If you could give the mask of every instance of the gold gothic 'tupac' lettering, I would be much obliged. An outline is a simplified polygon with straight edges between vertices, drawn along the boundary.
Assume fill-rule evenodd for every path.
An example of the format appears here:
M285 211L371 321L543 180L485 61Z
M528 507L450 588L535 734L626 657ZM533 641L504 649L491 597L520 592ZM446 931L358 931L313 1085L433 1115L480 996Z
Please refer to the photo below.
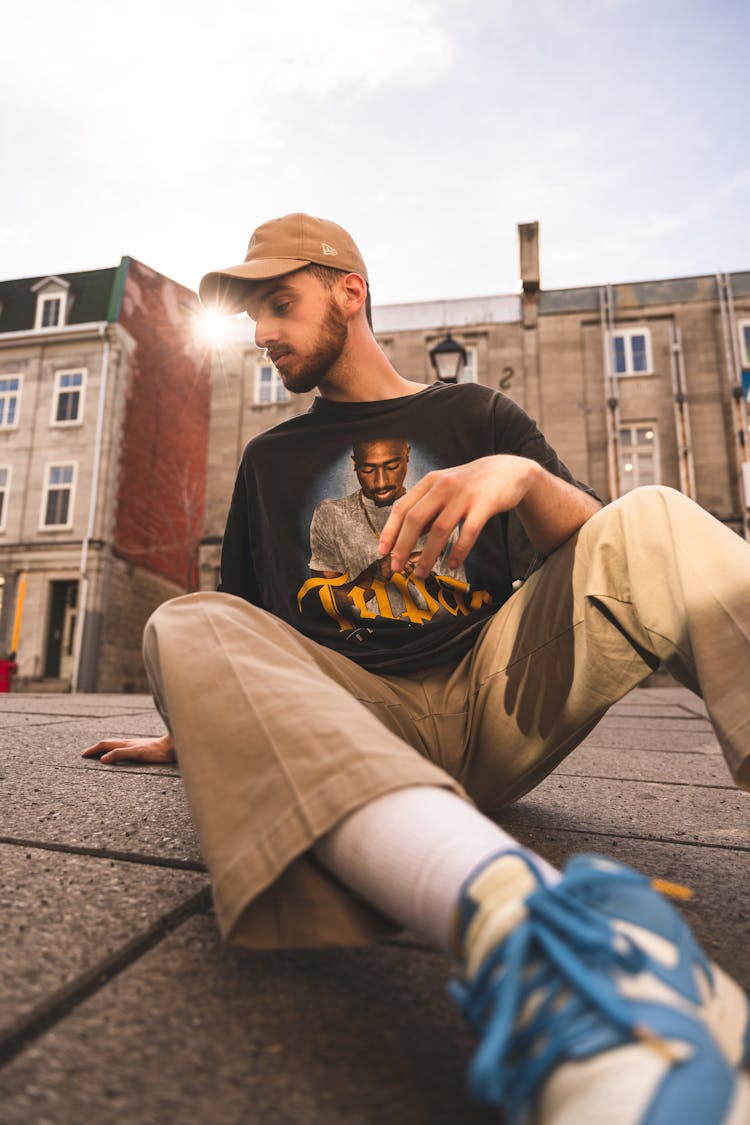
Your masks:
M469 584L447 576L431 575L426 580L397 572L388 580L381 577L373 578L369 587L353 585L348 572L332 578L312 577L305 581L298 591L297 598L299 612L304 613L303 603L309 595L315 598L326 614L338 623L341 633L356 627L345 613L350 605L358 621L381 618L393 621L402 620L421 625L430 621L442 610L454 617L465 616L492 602L491 595L486 590L472 590ZM404 607L402 612L395 612L389 597L389 587L391 593L397 590ZM419 594L419 603L414 597Z

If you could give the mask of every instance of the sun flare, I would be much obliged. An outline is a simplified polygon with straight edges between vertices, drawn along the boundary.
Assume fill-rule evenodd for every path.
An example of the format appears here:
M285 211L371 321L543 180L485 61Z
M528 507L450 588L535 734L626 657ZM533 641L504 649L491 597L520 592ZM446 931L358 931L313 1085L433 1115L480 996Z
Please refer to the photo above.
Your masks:
M231 318L215 312L203 312L198 319L198 332L202 339L212 344L218 344L227 338Z

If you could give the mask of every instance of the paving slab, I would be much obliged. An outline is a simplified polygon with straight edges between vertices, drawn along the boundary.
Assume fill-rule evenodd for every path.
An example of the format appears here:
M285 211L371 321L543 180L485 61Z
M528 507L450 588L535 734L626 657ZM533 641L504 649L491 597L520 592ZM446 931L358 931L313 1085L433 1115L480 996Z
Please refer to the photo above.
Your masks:
M54 717L77 716L103 716L152 711L154 707L152 696L144 694L135 695L68 693L0 693L0 722L4 722L4 716L26 713L35 713Z
M78 855L68 855L35 848L0 845L0 945L4 951L0 964L0 1039L4 1038L51 995L72 984L76 978L93 967L208 884L205 875Z
M463 1077L473 1043L444 988L452 967L446 959L413 943L379 943L368 948L288 953L251 953L221 949L211 919L195 918L183 926L82 1005L1 1073L0 1087L5 1125L41 1120L62 1125L81 1120L111 1120L123 1125L182 1121L229 1125L318 1121L333 1125L380 1125L394 1121L402 1125L488 1125L498 1117L466 1102Z
M152 736L163 735L165 729L164 724L156 711L138 711L84 718L79 715L53 715L25 712L0 716L0 746L24 745L29 746L56 746L67 753L88 746L102 738L133 738L143 735ZM35 728L34 739L23 741L25 731L29 728Z
M41 706L77 713L95 712L103 708L110 708L119 710L138 709L153 706L153 698L150 693L125 693L12 692L0 694L0 712L11 709Z
M699 695L695 695L685 687L675 684L670 687L649 688L645 687L626 695L609 709L609 714L618 714L628 711L637 711L643 713L658 711L668 714L672 708L677 708L683 713L701 715L707 719L708 712L705 704Z
M750 992L750 958L747 951L750 928L750 852L739 853L732 849L659 842L649 839L594 833L583 830L566 831L517 824L513 830L518 839L557 866L577 852L594 852L610 855L655 878L663 879L690 888L694 898L678 905L707 952Z
M663 736L665 740L678 741L681 734L685 733L694 734L703 732L704 737L712 737L713 729L709 720L703 716L683 714L676 716L666 716L661 710L657 713L649 714L632 711L623 711L615 716L607 716L602 722L605 729L622 730L637 730L642 728L645 721L653 732Z
M655 727L651 720L643 719L638 723L629 726L613 721L596 727L582 745L599 746L623 749L635 748L655 751L661 754L681 753L686 750L698 750L721 755L721 751L711 728L697 725L679 733L678 737Z
M0 1072L1 1125L86 1122L284 1125L417 1125L422 1122L476 1125L497 1119L463 1099L463 1074L472 1043L443 990L450 964L408 937L358 950L255 954L222 948L207 909L206 882L177 767L109 766L79 758L81 749L102 737L162 734L163 726L149 696L0 696L0 835L31 842L29 847L0 847L0 874L7 889L0 912L14 959L0 983L0 1012L12 1020L19 1052ZM507 811L501 821L524 843L557 863L578 850L612 853L655 876L692 886L696 893L684 910L709 953L749 985L750 797L734 789L701 701L679 687L651 687L623 699L585 741L538 789ZM201 886L201 906L190 894Z
M8 728L4 722L0 723L0 761L18 760L30 764L34 762L47 765L81 769L102 768L111 769L95 759L82 759L81 754L86 747L105 738L159 737L165 733L165 726L156 712L149 714L126 715L107 718L84 719L73 717L62 719L30 729L14 727Z
M636 781L610 781L599 778L581 779L554 773L530 794L503 812L502 823L512 831L515 826L522 824L561 829L573 828L591 831L615 831L621 835L646 835L654 839L680 841L750 850L750 794L736 790L718 790Z
M665 754L642 749L602 747L588 741L577 749L556 768L555 774L585 778L595 777L616 780L659 782L674 784L697 785L734 790L734 782L717 744L705 749L700 748Z
M24 763L16 757L4 772L2 836L85 849L98 849L121 854L131 853L163 860L200 861L199 851L182 784L171 777L121 770L117 767L84 769L50 769L49 765L32 759Z

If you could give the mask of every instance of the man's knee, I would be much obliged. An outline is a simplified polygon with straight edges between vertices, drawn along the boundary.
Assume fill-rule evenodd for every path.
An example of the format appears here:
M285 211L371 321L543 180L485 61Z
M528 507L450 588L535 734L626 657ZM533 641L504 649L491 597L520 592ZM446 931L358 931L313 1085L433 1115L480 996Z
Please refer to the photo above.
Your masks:
M702 507L679 491L666 485L647 485L632 490L606 505L591 518L592 531L607 528L620 530L631 547L635 539L658 539L662 535L667 537L680 536L690 529L700 528L699 534L711 537L712 531L725 532L724 526Z
M235 596L213 591L202 591L179 596L168 600L159 605L149 618L145 626L146 630L158 630L165 625L171 626L176 622L182 623L194 617L199 617L203 621L218 614L223 614L235 608L241 608L243 613L264 612Z
M628 492L605 507L603 511L613 510L622 508L630 512L635 511L654 512L657 516L661 514L666 515L673 509L692 510L697 514L708 515L700 507L682 493L668 485L643 485Z

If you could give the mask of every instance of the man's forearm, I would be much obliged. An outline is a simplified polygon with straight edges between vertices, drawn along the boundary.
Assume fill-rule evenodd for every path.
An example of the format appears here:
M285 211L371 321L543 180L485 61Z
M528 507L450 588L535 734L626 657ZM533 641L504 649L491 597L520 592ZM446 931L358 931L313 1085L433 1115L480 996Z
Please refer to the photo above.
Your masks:
M517 513L534 548L547 556L575 533L602 505L598 500L574 485L550 473L535 462L530 462L530 483L525 495L517 507Z

